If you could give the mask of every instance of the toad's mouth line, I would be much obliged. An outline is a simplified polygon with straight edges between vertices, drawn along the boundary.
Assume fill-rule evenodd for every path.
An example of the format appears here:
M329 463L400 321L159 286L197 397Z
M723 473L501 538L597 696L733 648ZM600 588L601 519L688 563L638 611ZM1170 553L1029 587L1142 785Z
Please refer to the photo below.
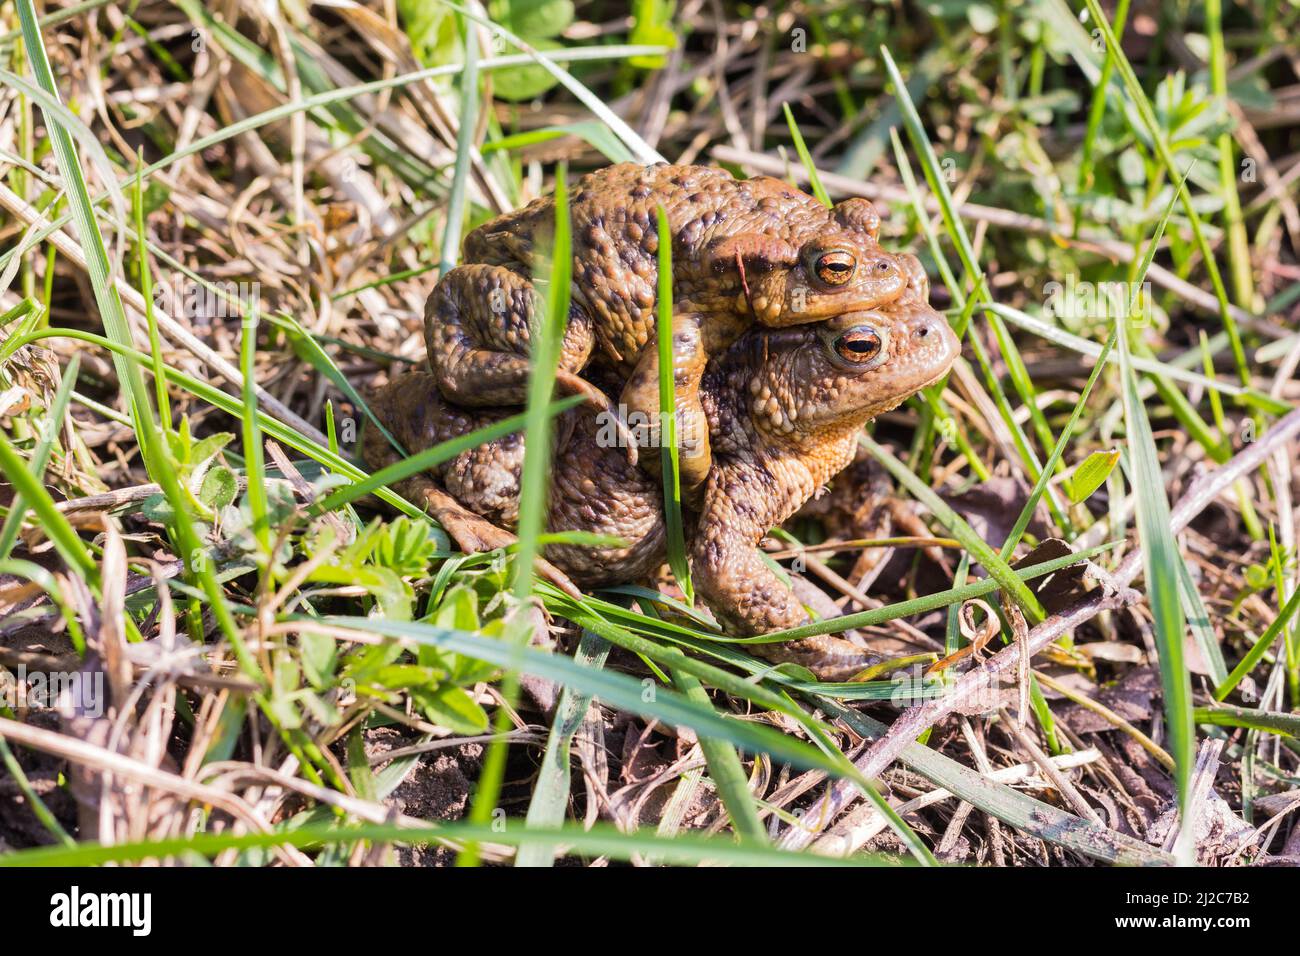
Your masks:
M941 370L916 388L913 394L933 385L949 374L955 361L955 357L952 362L950 362Z

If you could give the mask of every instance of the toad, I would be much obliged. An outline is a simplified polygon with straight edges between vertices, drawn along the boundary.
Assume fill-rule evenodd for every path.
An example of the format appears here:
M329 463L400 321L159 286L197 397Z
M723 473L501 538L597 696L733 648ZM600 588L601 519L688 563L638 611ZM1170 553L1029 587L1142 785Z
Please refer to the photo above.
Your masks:
M862 425L944 376L960 350L949 324L925 302L923 285L913 284L902 299L882 309L850 312L821 322L776 330L753 328L713 361L701 380L700 401L713 439L713 459L699 510L685 515L692 575L698 593L727 632L743 635L765 634L807 623L808 613L782 578L760 556L756 546L769 529L782 523L853 458ZM550 491L549 531L589 531L621 538L619 545L552 544L545 551L558 580L588 587L635 582L651 576L664 560L666 538L660 485L599 437L601 413L587 404L564 413L557 425ZM517 515L524 440L518 432L461 453L427 475L418 476L397 489L411 500L425 505L467 552L506 546ZM457 407L442 397L435 375L420 370L397 378L373 397L372 409L408 450L419 450L464 434L518 410ZM861 649L840 637L820 636L793 642L755 646L769 660L801 663L823 679L845 679L872 660ZM367 430L365 452L373 469L392 463L396 453L373 428Z
M910 264L878 246L879 216L867 199L848 199L831 208L776 178L736 179L724 170L706 166L622 163L588 174L575 184L570 200L572 267L570 314L556 378L560 389L587 394L598 407L605 401L578 373L594 357L610 378L622 383L620 420L658 422L659 361L656 340L658 210L665 211L672 237L672 346L682 482L688 493L698 494L711 465L709 431L698 389L709 357L722 353L748 326L787 327L871 309L898 299L908 284ZM425 333L431 370L444 398L467 407L522 404L527 391L530 324L536 310L531 270L552 235L556 210L553 197L543 197L474 229L464 240L464 264L446 273L426 304Z

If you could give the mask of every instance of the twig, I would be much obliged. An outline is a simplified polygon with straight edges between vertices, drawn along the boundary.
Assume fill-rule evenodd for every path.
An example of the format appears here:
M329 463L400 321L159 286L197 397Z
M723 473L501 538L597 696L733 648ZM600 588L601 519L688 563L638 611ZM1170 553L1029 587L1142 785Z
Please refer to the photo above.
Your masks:
M1052 762L1049 756L1038 745L1023 727L1023 715L1012 718L1004 708L999 710L1002 726L1007 733L1043 772L1052 785L1080 815L1099 826L1105 827L1105 823L1097 812L1083 797L1076 787Z
M190 781L123 754L115 753L82 740L6 718L0 717L0 736L10 742L60 757L89 768L134 779L147 786L173 793L187 800L220 808L258 832L270 834L272 827L241 798L221 789ZM300 851L284 848L276 850L294 865L314 865Z
M873 804L864 803L859 810L854 810L855 818L844 820L831 831L817 840L812 847L814 852L836 856L846 856L854 852L887 827L887 822ZM1031 781L1025 783L1039 768L1036 764L1021 763L997 769L980 770L990 781L1001 784L1023 783L1030 788L1036 785ZM904 817L954 797L950 790L937 788L898 805L897 813ZM1058 771L1077 768L1097 761L1102 756L1096 748L1049 758L1048 762ZM999 822L996 817L988 816L992 826L998 826Z
M1213 789L1213 784L1219 768L1221 756L1225 743L1224 739L1208 739L1203 741L1199 749L1191 780L1186 819L1180 819L1167 835L1163 848L1167 852L1173 852L1176 845L1183 840L1189 841L1194 849L1196 840L1195 835L1196 824L1206 800Z

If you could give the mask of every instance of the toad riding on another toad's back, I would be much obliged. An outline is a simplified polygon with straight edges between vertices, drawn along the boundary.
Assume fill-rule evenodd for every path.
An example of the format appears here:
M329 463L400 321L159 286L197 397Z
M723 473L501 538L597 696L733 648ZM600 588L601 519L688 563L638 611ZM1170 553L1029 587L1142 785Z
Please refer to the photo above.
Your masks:
M559 389L588 396L590 404L570 411L556 448L551 479L550 529L602 532L624 539L622 547L551 546L546 558L580 585L626 583L651 577L664 559L663 493L654 476L598 437L615 396L631 415L658 420L660 377L656 344L658 209L666 211L673 240L673 370L692 577L705 602L730 632L759 635L805 623L808 612L756 552L758 542L852 460L861 425L944 376L960 349L945 319L928 305L928 281L915 256L887 254L877 243L879 218L869 201L851 198L830 208L776 178L737 180L721 168L627 163L588 174L575 186L570 207L573 259L571 304L556 377ZM426 448L506 416L527 398L530 328L536 301L529 268L554 223L554 202L548 196L478 227L465 239L465 263L444 275L427 301L425 332L431 369L401 376L375 395L374 411L409 452ZM491 523L514 526L524 439L518 434L467 451L400 490L428 508L466 551L500 547L511 539ZM758 647L769 659L801 662L825 679L845 679L869 661L860 648L842 639L825 637ZM376 469L394 460L392 447L370 432L365 456Z

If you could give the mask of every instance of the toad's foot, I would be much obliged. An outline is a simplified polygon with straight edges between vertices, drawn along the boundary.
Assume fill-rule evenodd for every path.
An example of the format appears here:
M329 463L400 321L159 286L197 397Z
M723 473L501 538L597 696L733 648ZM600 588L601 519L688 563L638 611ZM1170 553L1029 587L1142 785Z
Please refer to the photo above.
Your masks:
M698 314L674 315L672 322L672 364L675 438L677 446L680 484L686 498L698 507L712 463L708 421L702 406L699 390L707 359ZM660 408L660 365L657 344L652 340L645 347L624 388L621 399L628 411L629 421L648 423L641 430L645 447L662 447L664 441ZM653 471L659 467L659 456L647 456L644 467Z
M564 369L556 369L556 387L567 395L583 395L586 404L597 412L598 436L608 436L608 441L622 448L629 464L634 467L638 464L638 441L605 393L582 377ZM612 433L606 431L607 427Z
M851 680L857 673L880 662L880 657L870 653L845 639L826 635L819 635L784 644L770 644L757 646L763 657L775 663L795 663L813 672L820 680L839 682Z

